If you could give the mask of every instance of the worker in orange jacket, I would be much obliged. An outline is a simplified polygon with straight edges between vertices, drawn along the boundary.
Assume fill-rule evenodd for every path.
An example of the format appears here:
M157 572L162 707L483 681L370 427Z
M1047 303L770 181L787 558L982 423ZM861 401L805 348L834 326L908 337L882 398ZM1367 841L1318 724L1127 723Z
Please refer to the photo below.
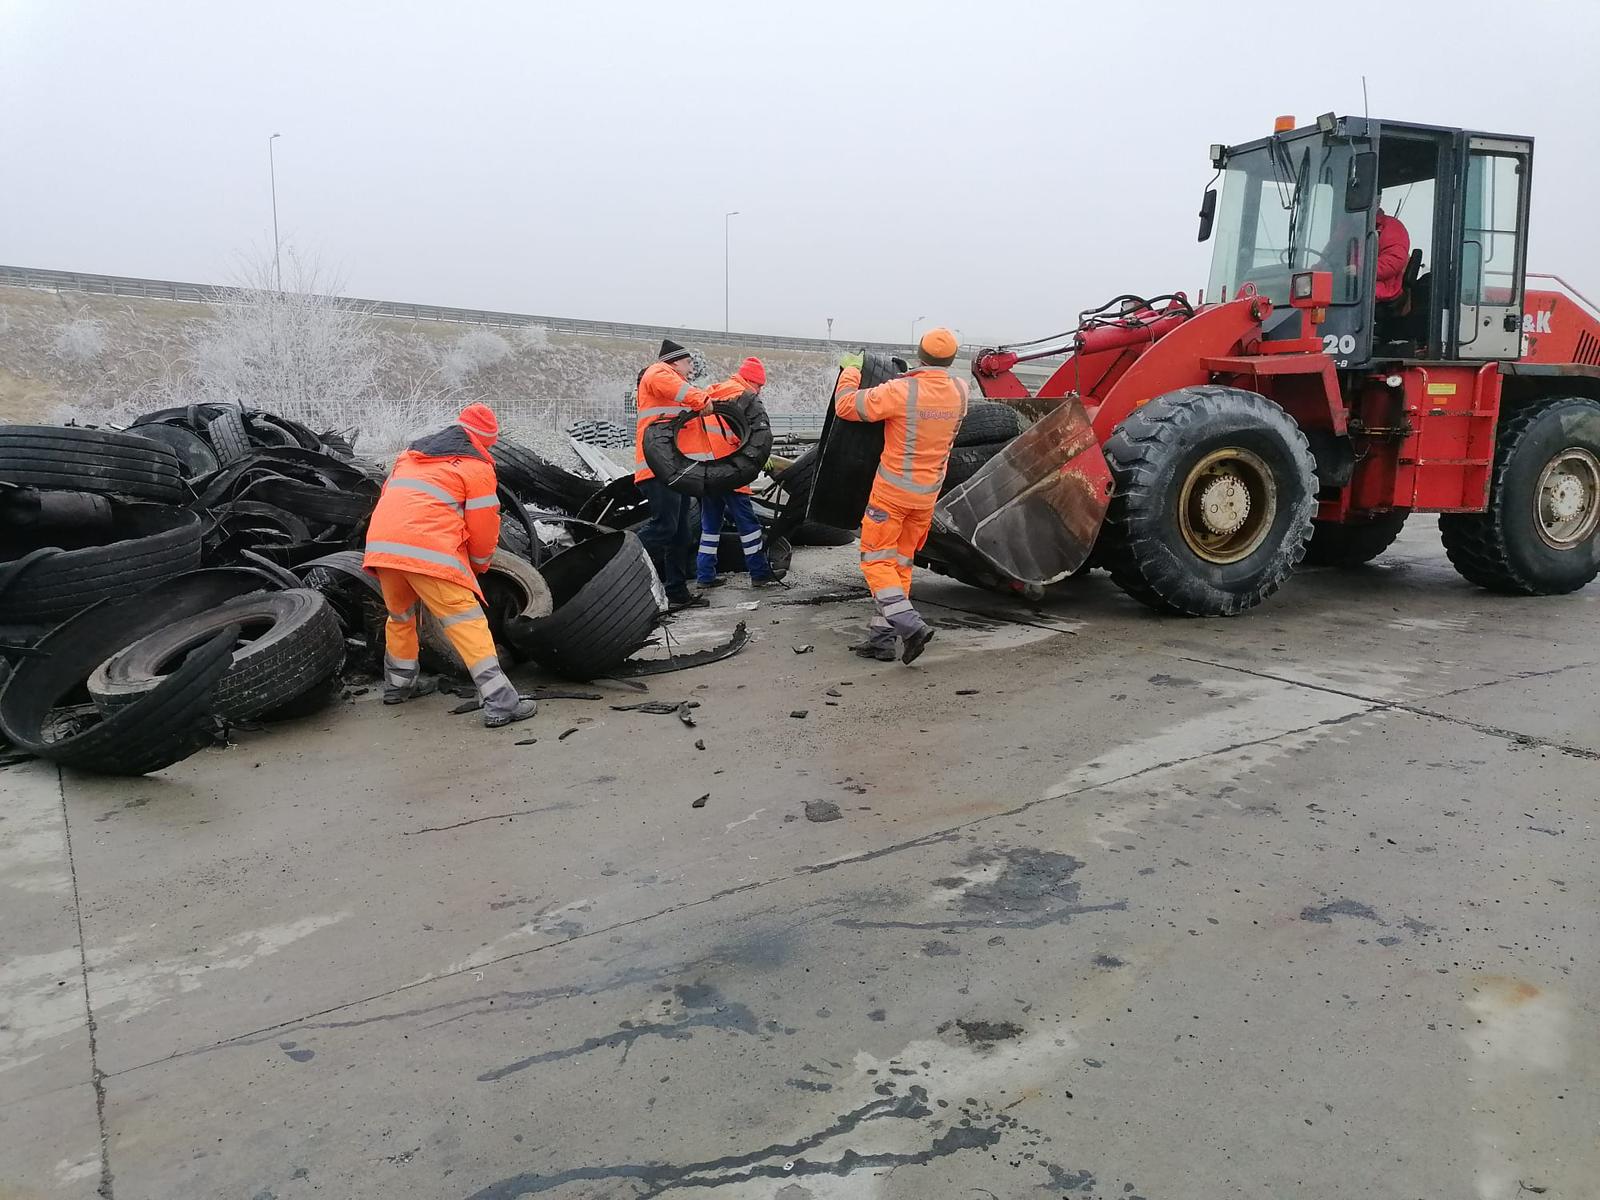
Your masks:
M637 409L635 482L648 501L649 517L637 532L665 585L669 607L674 610L709 605L709 600L690 591L687 582L687 561L695 536L689 518L691 497L672 489L651 472L644 455L644 431L657 420L671 420L685 411L703 409L709 401L705 391L691 387L687 379L692 368L691 351L670 339L663 339L657 360L640 373L637 390Z
M697 583L702 587L719 587L727 581L717 571L721 534L725 518L731 518L739 535L743 561L755 587L772 587L780 584L783 573L774 571L765 553L762 528L754 513L748 484L730 492L707 493L701 497L701 520L699 552L697 558ZM739 439L731 427L718 416L709 415L687 424L679 446L691 457L702 457L708 461L729 456L739 449ZM766 380L764 365L757 357L747 357L733 376L706 390L709 402L735 401L744 396L758 396ZM705 449L686 440L689 434L699 428Z
M495 468L488 449L498 439L498 419L487 405L473 404L464 409L454 425L413 442L398 458L370 518L363 566L378 575L388 613L385 635L385 704L397 704L435 690L438 681L419 676L418 605L433 614L467 668L480 696L485 727L497 728L535 715L536 700L522 698L501 668L484 611L478 577L490 566L499 534L499 506Z
M897 636L902 642L901 661L910 664L921 654L934 633L910 602L914 556L926 542L951 450L968 406L967 383L948 372L960 346L953 331L937 327L924 334L918 345L919 364L904 376L869 389L860 389L862 354L844 355L834 401L836 415L844 420L882 422L885 427L884 447L864 516L860 540L860 564L876 609L865 641L850 648L860 655L882 661L893 661Z

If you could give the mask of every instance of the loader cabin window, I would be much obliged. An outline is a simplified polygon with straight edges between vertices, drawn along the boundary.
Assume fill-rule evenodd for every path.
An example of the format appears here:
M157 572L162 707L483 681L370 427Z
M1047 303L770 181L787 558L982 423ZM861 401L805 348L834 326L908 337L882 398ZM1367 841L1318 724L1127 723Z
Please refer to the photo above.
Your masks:
M1359 267L1365 236L1364 213L1346 214L1342 201L1354 154L1349 144L1326 144L1319 134L1292 138L1276 138L1252 148L1230 152L1225 169L1221 202L1215 224L1215 248L1207 295L1218 299L1234 296L1245 283L1280 307L1289 304L1291 276L1304 270L1325 270L1335 274L1335 305L1358 303L1363 288Z

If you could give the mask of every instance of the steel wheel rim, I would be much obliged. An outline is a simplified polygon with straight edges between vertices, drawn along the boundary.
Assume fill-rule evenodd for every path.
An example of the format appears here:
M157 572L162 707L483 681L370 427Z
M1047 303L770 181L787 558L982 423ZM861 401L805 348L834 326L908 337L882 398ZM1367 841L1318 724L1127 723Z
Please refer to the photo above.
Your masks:
M1591 538L1600 524L1600 458L1586 448L1568 447L1554 456L1541 472L1534 494L1535 526L1542 540L1554 550L1570 550Z
M1198 557L1213 564L1224 565L1244 560L1261 547L1273 526L1277 508L1277 488L1270 468L1259 455L1239 447L1228 447L1206 454L1190 471L1178 496L1178 522L1186 544Z

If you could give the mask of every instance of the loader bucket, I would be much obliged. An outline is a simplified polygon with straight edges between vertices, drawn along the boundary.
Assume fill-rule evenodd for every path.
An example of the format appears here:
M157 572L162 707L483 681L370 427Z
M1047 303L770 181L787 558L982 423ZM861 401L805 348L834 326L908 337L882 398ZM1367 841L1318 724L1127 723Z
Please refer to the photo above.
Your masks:
M1068 400L1022 433L966 482L939 500L926 553L973 574L994 574L1018 583L1043 585L1063 579L1083 565L1092 550L1108 506L1113 483L1105 458L1080 401Z

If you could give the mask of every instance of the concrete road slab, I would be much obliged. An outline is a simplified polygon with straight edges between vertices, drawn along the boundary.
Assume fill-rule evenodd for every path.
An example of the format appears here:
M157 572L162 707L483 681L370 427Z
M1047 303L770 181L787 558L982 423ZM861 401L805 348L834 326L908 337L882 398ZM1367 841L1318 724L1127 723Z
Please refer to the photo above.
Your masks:
M111 1078L108 1113L120 1196L203 1194L515 1196L788 1196L1069 1195L1289 1195L1308 1181L1337 1181L1339 1194L1466 1194L1501 1176L1576 1195L1598 1165L1581 1088L1596 1064L1590 908L1599 899L1590 833L1550 846L1471 794L1473 776L1579 775L1582 764L1477 734L1466 739L1463 762L1395 788L1411 751L1449 728L1408 714L1373 713L1313 735L1290 735L1058 797L1042 792L1016 811L802 871L767 885Z
M533 722L490 733L441 697L386 709L371 692L313 719L249 734L145 780L64 779L40 767L0 772L0 883L15 875L6 912L0 1084L41 1103L13 1120L76 1106L59 1154L30 1147L15 1174L35 1192L76 1185L100 1143L91 1084L105 1081L104 1151L89 1182L121 1197L190 1195L827 1197L1289 1195L1579 1195L1595 1164L1593 760L1584 722L1553 719L1591 702L1600 609L1591 596L1509 601L1464 587L1415 530L1368 571L1303 573L1261 611L1228 623L1157 620L1094 575L1033 604L919 576L917 596L939 635L915 667L862 661L844 651L870 613L859 597L850 550L801 552L798 587L777 595L731 586L673 624L680 645L703 646L744 619L758 640L731 661L545 706ZM696 700L695 724L610 707L642 699ZM45 986L71 989L76 966L77 1016Z

